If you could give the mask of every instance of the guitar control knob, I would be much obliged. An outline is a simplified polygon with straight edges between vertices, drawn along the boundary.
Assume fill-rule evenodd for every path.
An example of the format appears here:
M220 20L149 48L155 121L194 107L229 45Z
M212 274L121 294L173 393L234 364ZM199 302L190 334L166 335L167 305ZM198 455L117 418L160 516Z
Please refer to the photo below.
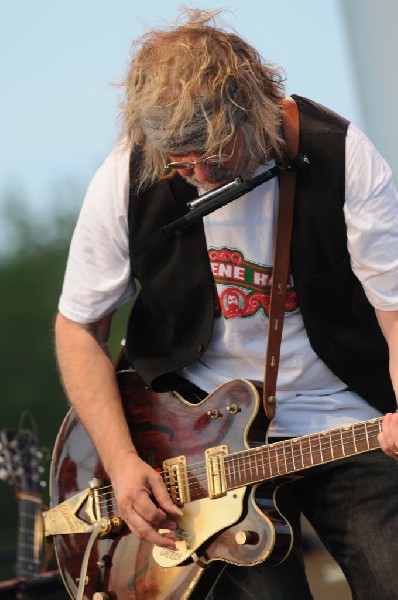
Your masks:
M97 592L93 594L92 600L110 600L110 596L104 592Z
M213 419L216 419L222 416L220 411L217 409L210 409L212 410L208 410L207 413L208 416Z
M248 531L240 530L235 535L235 540L237 544L242 545L254 545L258 543L259 539L258 533L252 531Z
M226 410L230 412L230 413L234 415L241 411L240 407L237 404L233 403L231 405L227 406L227 408Z

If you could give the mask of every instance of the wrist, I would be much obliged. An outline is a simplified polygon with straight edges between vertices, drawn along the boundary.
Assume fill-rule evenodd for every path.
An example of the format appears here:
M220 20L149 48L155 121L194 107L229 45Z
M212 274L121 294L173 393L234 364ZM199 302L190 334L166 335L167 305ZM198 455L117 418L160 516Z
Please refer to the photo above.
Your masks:
M118 470L122 465L127 463L126 462L131 464L135 459L141 460L138 454L134 448L132 448L124 451L120 452L115 455L110 456L108 460L104 462L104 467L109 476L111 476L111 474L114 470Z

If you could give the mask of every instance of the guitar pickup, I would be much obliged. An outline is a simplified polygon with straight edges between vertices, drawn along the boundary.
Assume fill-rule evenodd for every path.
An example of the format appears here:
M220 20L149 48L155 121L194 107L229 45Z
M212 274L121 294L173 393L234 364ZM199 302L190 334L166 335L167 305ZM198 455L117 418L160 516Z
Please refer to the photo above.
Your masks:
M188 481L187 479L186 456L180 456L174 458L168 459L163 462L163 479L169 494L174 504L181 507L190 501Z
M228 445L222 445L217 447L206 449L206 468L208 481L209 497L215 499L226 495L227 491L227 484L225 474L224 458L228 453Z

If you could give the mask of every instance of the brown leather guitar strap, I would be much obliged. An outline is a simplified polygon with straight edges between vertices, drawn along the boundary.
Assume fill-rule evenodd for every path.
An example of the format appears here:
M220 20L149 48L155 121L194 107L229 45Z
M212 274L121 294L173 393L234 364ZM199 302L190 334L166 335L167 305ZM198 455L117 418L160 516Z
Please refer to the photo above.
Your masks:
M270 420L274 419L276 406L276 383L278 371L287 285L288 281L290 260L290 248L296 176L295 171L288 171L281 174L279 178L279 203L277 229L275 242L273 271L269 318L269 331L266 356L265 373L263 387L263 402L265 413ZM297 157L299 146L299 118L297 105L292 98L288 97L283 102L284 115L283 120L284 133L288 158L292 160Z

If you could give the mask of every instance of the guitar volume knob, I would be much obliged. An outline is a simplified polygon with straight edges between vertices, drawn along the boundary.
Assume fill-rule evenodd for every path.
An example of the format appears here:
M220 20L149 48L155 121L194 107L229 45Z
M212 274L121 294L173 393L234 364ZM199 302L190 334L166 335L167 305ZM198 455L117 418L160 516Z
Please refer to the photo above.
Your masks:
M215 419L216 419L222 416L220 411L217 409L211 409L207 411L207 414L210 418Z
M234 415L241 411L240 407L235 403L230 404L232 405L227 406L227 408L226 410L230 412L230 413Z

